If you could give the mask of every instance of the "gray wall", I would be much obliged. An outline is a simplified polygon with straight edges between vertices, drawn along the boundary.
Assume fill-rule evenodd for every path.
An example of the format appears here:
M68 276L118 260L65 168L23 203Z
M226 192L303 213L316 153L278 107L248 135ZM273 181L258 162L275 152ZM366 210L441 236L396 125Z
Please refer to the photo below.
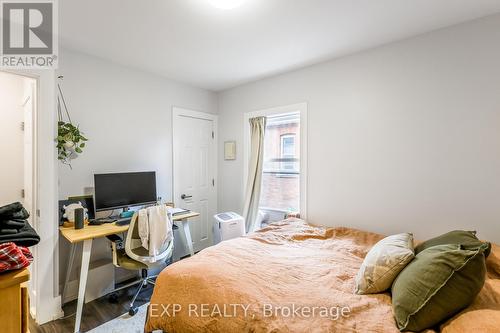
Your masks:
M243 201L241 183L243 172L243 116L245 112L301 102L308 102L308 218L310 222L334 226L341 225L384 233L411 231L420 240L454 228L477 229L482 238L500 242L500 16L497 15L442 30L361 53L235 88L219 94L219 176L219 211L234 210L241 213ZM223 161L223 142L227 140L237 140L237 161Z

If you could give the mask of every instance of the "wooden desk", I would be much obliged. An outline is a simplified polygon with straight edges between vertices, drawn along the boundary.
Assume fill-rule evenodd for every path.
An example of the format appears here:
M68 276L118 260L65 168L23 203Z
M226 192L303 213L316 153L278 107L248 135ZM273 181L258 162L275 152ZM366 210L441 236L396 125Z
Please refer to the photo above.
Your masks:
M17 270L0 274L0 321L2 329L1 333L24 333L28 332L28 316L29 312L28 305L28 296L26 287L24 283L29 280L29 271L28 268Z
M108 223L104 224L95 226L84 225L86 226L82 229L76 229L73 227L59 227L59 229L64 238L65 238L71 243L76 243L90 239L101 238L109 235L122 233L127 231L129 229L129 225L120 226L115 223ZM194 212L189 212L189 213L178 215L172 217L173 222L181 222L185 220L199 216L201 214Z
M59 229L63 237L67 239L71 244L71 249L62 296L63 303L72 268L76 250L75 243L83 242L82 258L79 283L78 298L74 332L78 333L80 329L81 319L83 308L87 277L89 268L92 243L93 239L106 237L106 236L125 232L129 229L129 225L120 226L115 223L109 223L96 226L90 226L86 225L83 229L74 229L74 227L60 227ZM188 222L189 219L199 216L201 214L194 212L176 215L172 217L173 222L181 223L183 232L190 255L194 255L193 245Z

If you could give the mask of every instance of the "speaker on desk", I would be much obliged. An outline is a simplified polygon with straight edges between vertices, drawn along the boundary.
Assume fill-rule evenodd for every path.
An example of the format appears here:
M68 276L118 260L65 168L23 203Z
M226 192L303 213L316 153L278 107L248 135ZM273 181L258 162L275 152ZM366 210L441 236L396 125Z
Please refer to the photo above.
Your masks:
M82 229L84 226L84 209L82 208L76 208L74 212L75 222L75 229Z

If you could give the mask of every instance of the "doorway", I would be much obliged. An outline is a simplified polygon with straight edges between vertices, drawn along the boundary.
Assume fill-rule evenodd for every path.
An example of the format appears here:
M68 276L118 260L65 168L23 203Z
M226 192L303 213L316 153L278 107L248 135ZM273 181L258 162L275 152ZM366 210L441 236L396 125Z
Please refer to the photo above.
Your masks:
M211 114L173 107L173 200L177 207L199 212L200 216L190 221L189 226L192 237L193 246L195 253L209 246L213 245L212 218L217 212L217 183L216 179L217 151L216 138L217 126L217 116Z
M0 193L0 206L15 202L21 202L30 214L28 221L33 228L37 231L36 220L37 203L36 168L36 137L37 79L22 75L0 71L0 132L2 136L0 143L0 155L4 162L0 164L0 182L2 186ZM30 298L34 300L37 283L36 264L32 263L29 267L31 277L29 287ZM30 248L34 258L38 258L36 246ZM35 302L32 302L30 311L35 315Z
M33 156L33 120L35 103L33 103L36 81L31 78L5 72L0 72L0 132L3 138L0 142L0 153L4 162L0 166L0 182L2 185L2 191L0 191L0 206L18 201L23 203L28 210L31 211L32 200Z

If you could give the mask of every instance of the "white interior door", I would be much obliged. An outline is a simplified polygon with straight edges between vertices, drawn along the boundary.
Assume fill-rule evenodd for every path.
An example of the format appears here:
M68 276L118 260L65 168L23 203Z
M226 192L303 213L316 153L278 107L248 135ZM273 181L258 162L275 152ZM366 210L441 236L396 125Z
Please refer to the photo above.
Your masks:
M0 163L0 182L1 186L0 195L0 206L8 204L17 201L23 201L22 192L24 185L24 133L22 125L24 120L23 108L24 86L24 78L20 76L4 72L0 72L0 132L2 136L2 140L0 140L0 153L2 157L2 163Z
M212 224L213 216L217 212L216 183L216 164L217 160L215 139L216 127L216 116L182 109L174 108L173 117L173 132L174 202L177 207L188 209L200 213L200 217L190 220L189 224L192 238L194 251L199 251L213 244Z
M31 79L25 79L24 90L24 100L23 104L24 122L24 193L23 204L27 210L31 213L29 220L29 224L33 225L32 217L33 213L33 180L34 176L33 163L33 157L34 153L33 148L33 122L35 102L35 80Z

